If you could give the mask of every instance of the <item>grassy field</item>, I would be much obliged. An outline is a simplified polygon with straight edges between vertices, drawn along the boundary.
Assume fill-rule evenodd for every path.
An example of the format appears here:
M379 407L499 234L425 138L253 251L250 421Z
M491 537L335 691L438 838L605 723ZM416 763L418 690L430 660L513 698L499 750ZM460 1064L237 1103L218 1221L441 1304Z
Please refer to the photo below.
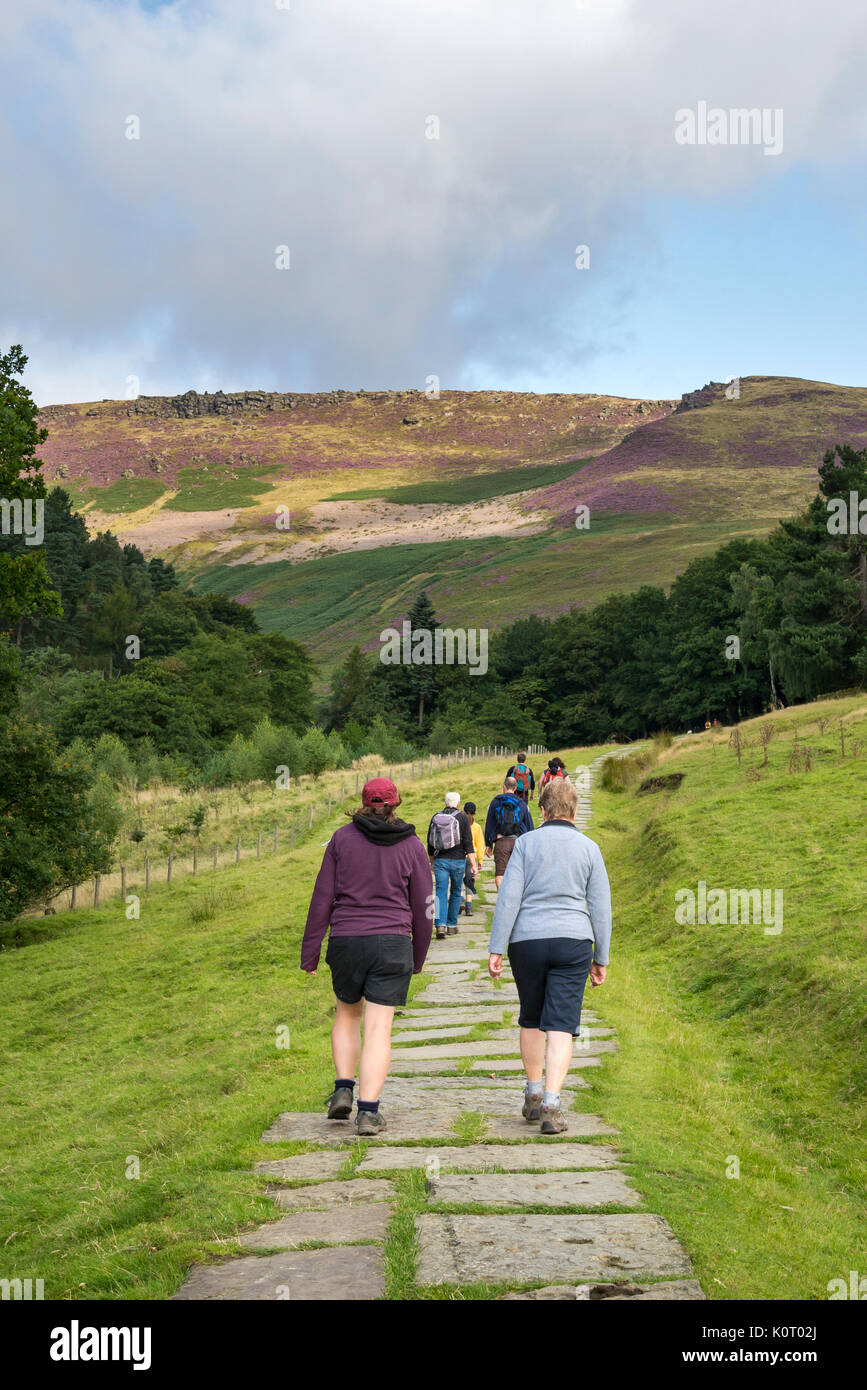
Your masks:
M609 978L592 1007L617 1028L621 1050L597 1070L580 1103L616 1124L648 1208L664 1215L688 1249L709 1298L827 1298L827 1281L864 1267L863 1117L867 1076L864 1053L863 803L867 702L862 695L769 716L775 731L766 768L753 723L740 767L723 731L677 741L654 770L687 774L680 790L645 796L596 790L590 835L602 844L613 885L616 924ZM0 993L6 1054L0 1089L5 1117L0 1161L5 1197L0 1234L0 1277L44 1278L47 1298L164 1298L176 1290L190 1261L240 1253L236 1236L275 1215L249 1168L258 1159L301 1151L304 1144L261 1145L258 1137L279 1110L318 1108L331 1088L329 975L302 976L296 962L307 902L327 830L320 828L296 851L153 892L138 921L127 921L120 902L51 919L50 936L0 954ZM712 886L782 888L785 907L783 932L767 936L760 927L678 926L674 893L701 880ZM417 1176L403 1177L387 1252L388 1297L443 1296L413 1285L412 1217L424 1198ZM496 761L404 785L404 813L421 827L450 784L484 806L504 768ZM790 769L796 726L800 749L811 747L811 771ZM474 1117L464 1115L464 1143L474 1138ZM570 768L599 751L565 755ZM465 1290L465 1296L493 1297L496 1288ZM278 1047L283 1026L290 1028L290 1049Z
M603 848L616 895L614 966L599 1007L618 1029L621 1048L594 1079L595 1105L624 1131L625 1148L652 1208L666 1216L690 1252L709 1297L762 1299L827 1298L827 1282L865 1264L864 1124L867 1089L865 929L863 907L863 807L867 760L856 742L867 737L867 704L863 695L781 712L741 727L748 741L740 766L724 732L683 739L664 755L659 771L686 773L681 789L650 796L596 791L591 834ZM709 887L782 889L783 931L766 935L761 925L677 925L674 893L704 880ZM811 749L811 771L789 769L797 730L799 747ZM757 732L763 722L775 729L766 768ZM847 753L841 755L841 719Z
M590 458L578 458L556 465L544 465L480 473L474 476L447 480L435 479L417 483L387 488L368 487L331 494L327 501L379 499L388 502L402 504L452 503L464 504L549 486L571 476L584 464L590 462Z
M427 588L440 622L450 626L498 628L526 611L549 614L596 602L608 594L658 582L662 570L670 574L737 535L763 534L764 527L744 522L741 528L711 522L674 525L665 516L604 515L593 515L590 530L567 529L557 533L514 538L459 539L349 551L297 564L291 562L216 564L190 572L193 592L218 592L250 601L264 630L278 631L306 643L314 656L330 668L336 651L344 653L355 642L374 648L381 630L404 616L422 588Z

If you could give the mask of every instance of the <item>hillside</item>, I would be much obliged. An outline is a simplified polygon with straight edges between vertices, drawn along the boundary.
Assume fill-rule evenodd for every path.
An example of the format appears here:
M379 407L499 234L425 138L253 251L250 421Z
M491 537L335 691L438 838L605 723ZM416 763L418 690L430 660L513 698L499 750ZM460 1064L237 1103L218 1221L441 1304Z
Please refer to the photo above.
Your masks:
M679 403L581 395L444 391L436 401L417 391L348 392L303 395L250 392L46 407L39 414L51 433L42 451L46 480L67 487L95 530L108 527L146 552L171 557L198 590L218 590L254 606L264 626L303 639L328 667L352 640L374 649L382 626L401 619L419 588L428 586L440 620L457 625L494 627L532 610L550 614L646 583L668 584L691 560L735 535L760 535L801 506L814 491L815 470L824 450L834 443L867 444L867 390L778 377L742 378L737 400L716 384L688 394ZM590 506L589 530L572 525L577 504Z

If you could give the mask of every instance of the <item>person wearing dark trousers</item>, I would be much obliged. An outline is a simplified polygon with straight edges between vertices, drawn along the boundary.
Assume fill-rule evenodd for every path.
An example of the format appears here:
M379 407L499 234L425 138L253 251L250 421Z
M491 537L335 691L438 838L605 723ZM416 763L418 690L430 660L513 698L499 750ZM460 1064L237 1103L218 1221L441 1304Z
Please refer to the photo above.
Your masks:
M507 770L506 777L515 777L516 787L516 796L525 803L533 799L535 787L535 778L532 770L526 762L527 756L526 752L518 752L517 761Z
M351 823L338 829L328 843L312 895L301 949L301 968L311 976L317 973L322 941L331 925L326 958L336 999L336 1015L332 1031L332 1048L336 1077L327 1118L341 1121L351 1114L357 1067L359 1092L356 1128L359 1135L376 1135L387 1127L378 1105L390 1064L392 1024L395 1008L405 1006L411 975L421 973L431 939L432 898L429 860L413 826L394 816L401 799L392 780L378 777L363 785L361 809L353 814Z
M520 1001L519 1021L521 1054L527 1078L522 1113L528 1122L539 1122L541 1134L560 1134L569 1128L560 1106L560 1093L571 1063L574 1037L579 1033L583 996L588 974L593 987L605 982L611 932L611 903L609 882L600 848L574 826L579 794L572 783L557 777L539 794L544 825L517 840L505 874L494 914L489 945L489 973L494 980L501 976L504 952L508 955Z
M432 817L428 832L428 851L432 861L436 892L436 908L435 923L437 940L458 933L458 917L460 909L462 887L467 862L474 873L478 870L469 819L460 809L460 795L456 792L447 792L445 799L445 808Z
M517 797L514 777L506 777L502 792L493 798L487 812L484 835L486 853L493 853L496 883L499 889L510 856L513 850L517 837L534 829L532 818L527 805Z

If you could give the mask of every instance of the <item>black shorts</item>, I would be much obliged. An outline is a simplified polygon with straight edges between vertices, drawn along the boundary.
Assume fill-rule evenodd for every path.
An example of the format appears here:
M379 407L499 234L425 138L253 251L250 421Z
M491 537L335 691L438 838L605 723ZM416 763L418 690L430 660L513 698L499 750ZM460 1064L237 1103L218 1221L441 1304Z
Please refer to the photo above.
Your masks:
M519 940L508 947L508 955L520 1001L519 1026L578 1035L584 991L593 957L593 941L564 937Z
M389 1006L405 1005L413 970L413 950L411 936L381 933L356 936L330 936L326 953L326 962L331 969L333 990L338 999L349 1004L357 1003L362 997L372 1003Z

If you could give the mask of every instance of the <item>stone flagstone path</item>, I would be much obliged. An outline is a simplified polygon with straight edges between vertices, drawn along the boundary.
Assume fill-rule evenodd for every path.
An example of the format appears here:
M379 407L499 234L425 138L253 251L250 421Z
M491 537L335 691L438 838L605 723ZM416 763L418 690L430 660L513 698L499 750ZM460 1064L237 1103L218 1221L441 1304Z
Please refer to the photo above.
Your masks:
M459 941L433 942L425 969L432 981L395 1020L392 1072L382 1098L389 1126L380 1140L358 1142L351 1122L328 1122L324 1112L280 1114L262 1136L264 1144L301 1140L318 1146L314 1151L256 1163L265 1191L275 1204L275 1220L238 1238L245 1255L191 1270L175 1300L371 1300L385 1294L384 1246L398 1190L392 1178L418 1168L425 1170L427 1211L415 1216L418 1286L545 1285L530 1291L500 1294L507 1299L704 1299L686 1254L663 1217L647 1212L635 1176L610 1140L618 1131L590 1111L570 1109L592 1083L584 1077L617 1047L612 1032L589 1009L581 1017L588 1033L579 1040L562 1101L570 1122L567 1134L544 1138L521 1118L523 1083L518 1052L517 993L507 969L499 989L487 976L487 940L496 891L493 880L472 919L462 917ZM586 827L599 758L576 779L580 795L578 825ZM460 1141L468 1121L473 1127L473 1141ZM484 1023L484 1038L468 1036Z

